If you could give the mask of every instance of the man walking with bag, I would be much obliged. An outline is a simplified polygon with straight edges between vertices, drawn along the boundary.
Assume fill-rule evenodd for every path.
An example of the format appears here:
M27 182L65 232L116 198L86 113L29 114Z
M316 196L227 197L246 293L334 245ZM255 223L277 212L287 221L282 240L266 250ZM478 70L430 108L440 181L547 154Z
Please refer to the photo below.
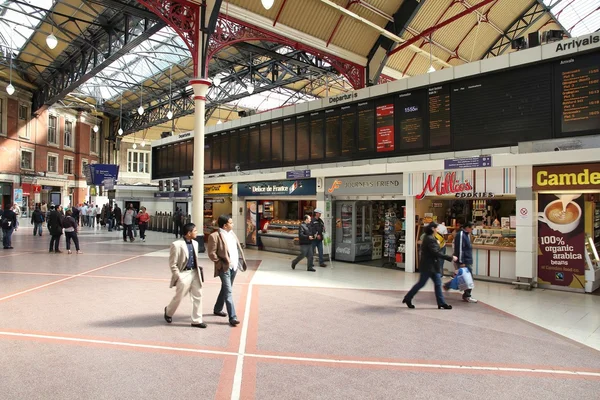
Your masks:
M221 215L218 219L219 230L209 235L207 248L209 259L214 262L215 271L213 276L219 276L221 283L221 289L213 309L215 315L224 317L229 316L229 324L234 327L240 323L237 317L232 295L232 287L238 270L246 271L247 266L244 254L239 241L233 230L233 222L231 217L227 215ZM226 305L227 313L222 310Z
M305 256L307 259L307 271L313 272L317 271L313 267L313 251L312 242L314 238L312 228L310 224L311 219L310 215L305 215L302 223L299 228L299 240L301 251L301 253L293 260L291 266L294 270L296 266Z
M314 216L311 222L312 231L315 235L312 241L312 252L314 255L314 249L316 248L318 252L319 264L320 267L324 267L328 266L324 263L323 252L323 243L325 228L323 220L321 219L322 211L319 209L314 209Z
M198 263L198 245L196 241L197 231L195 224L189 223L182 228L182 239L174 241L170 246L169 265L172 275L170 287L176 286L176 293L172 300L164 309L164 318L167 323L171 323L173 315L177 309L183 297L189 293L193 304L191 318L192 322L190 326L198 328L206 328L207 326L202 320L202 294L203 272Z
M473 223L460 220L459 223L460 229L454 239L453 246L454 254L458 259L457 263L460 268L467 268L472 276L472 266L473 262L472 247L470 237L473 227ZM478 301L471 296L472 289L468 289L463 292L463 301L471 303L477 303Z

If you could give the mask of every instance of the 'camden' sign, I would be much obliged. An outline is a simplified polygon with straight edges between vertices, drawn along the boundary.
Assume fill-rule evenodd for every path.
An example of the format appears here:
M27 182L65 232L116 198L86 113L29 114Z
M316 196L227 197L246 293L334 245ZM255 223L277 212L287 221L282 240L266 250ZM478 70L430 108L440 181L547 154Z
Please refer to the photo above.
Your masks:
M453 195L459 198L485 198L494 197L494 194L489 192L473 192L473 186L468 180L460 181L456 178L456 172L450 172L445 174L443 178L441 176L435 177L430 174L428 176L423 189L421 193L416 196L416 199L421 200L427 195L440 196Z

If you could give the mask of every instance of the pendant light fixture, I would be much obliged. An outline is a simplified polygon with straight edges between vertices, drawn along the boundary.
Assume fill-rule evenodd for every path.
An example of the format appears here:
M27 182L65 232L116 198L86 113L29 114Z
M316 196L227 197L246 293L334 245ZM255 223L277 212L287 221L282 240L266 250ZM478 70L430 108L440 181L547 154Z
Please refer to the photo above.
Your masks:
M170 67L170 75L169 88L169 110L167 114L168 121L169 119L170 121L173 117L172 106L172 64Z
M141 117L144 113L144 109L142 105L143 91L143 85L140 85L140 106L137 110L138 113Z
M51 27L52 25L52 30L51 34L47 36L46 40L47 46L51 49L55 49L58 43L58 39L56 37L53 32L53 28L54 26L52 22ZM53 12L51 15L53 21Z
M9 71L9 83L6 88L8 95L13 95L15 91L15 89L13 85L12 84L12 67L13 47L13 36L11 33L10 38L10 46L9 53L10 51L9 58L10 56Z
M429 73L435 72L436 70L434 66L433 67L432 56L432 36L429 37L430 53L430 66L427 71Z
M120 106L120 113L119 126L118 133L121 137L123 135L122 122L122 105L123 93L121 93Z
M254 87L251 83L247 88L247 90L250 95L253 94L255 88Z
M216 124L218 125L223 123L221 119L220 118L220 109L218 108L217 107L218 115L219 118Z
M268 10L273 6L274 2L274 0L261 0L261 2L263 6L266 10Z
M217 77L219 76L214 76L216 77L213 80L213 82L214 86L219 87L221 83L221 78Z
M134 150L137 149L137 144L135 142L135 132L133 135L133 142L134 142L132 146L132 147Z

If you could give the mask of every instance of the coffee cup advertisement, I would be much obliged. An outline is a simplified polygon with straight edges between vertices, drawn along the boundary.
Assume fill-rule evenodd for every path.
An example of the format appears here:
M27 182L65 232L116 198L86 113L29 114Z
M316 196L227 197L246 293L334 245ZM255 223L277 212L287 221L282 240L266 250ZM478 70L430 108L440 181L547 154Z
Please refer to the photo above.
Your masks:
M584 196L576 194L538 194L538 283L542 286L563 286L575 289L583 289L585 282L585 259Z

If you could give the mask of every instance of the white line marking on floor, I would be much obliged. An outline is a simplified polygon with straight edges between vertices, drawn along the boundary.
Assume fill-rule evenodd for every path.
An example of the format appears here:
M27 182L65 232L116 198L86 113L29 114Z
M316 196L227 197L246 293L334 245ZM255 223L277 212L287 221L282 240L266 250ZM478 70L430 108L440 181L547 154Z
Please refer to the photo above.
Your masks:
M248 286L247 296L241 335L236 366L233 383L231 399L234 400L239 400L241 395L241 390L243 374L243 364L247 341L251 301L252 301L252 292L253 286L252 281L255 275L254 275Z
M34 291L72 279L81 276L103 269L141 257L142 256L136 256L123 260L119 261L106 265L78 274L70 276L65 278L32 288L16 293L0 298L0 301L2 301L30 292Z
M0 331L0 335L5 337L41 339L79 343L100 344L105 345L144 349L165 350L184 353L205 354L224 356L238 356L238 361L232 394L232 399L234 395L240 396L242 364L239 363L245 357L251 357L259 359L306 362L314 362L326 364L338 364L364 366L374 366L431 369L443 369L450 370L528 373L554 375L561 375L582 376L600 378L600 372L563 370L559 369L545 369L506 367L460 365L399 362L368 361L358 360L347 360L303 357L283 356L260 354L244 353L245 347L243 340L240 344L240 352L225 351L202 349L194 349L182 347L124 342L116 341L57 336L45 334L38 334Z

